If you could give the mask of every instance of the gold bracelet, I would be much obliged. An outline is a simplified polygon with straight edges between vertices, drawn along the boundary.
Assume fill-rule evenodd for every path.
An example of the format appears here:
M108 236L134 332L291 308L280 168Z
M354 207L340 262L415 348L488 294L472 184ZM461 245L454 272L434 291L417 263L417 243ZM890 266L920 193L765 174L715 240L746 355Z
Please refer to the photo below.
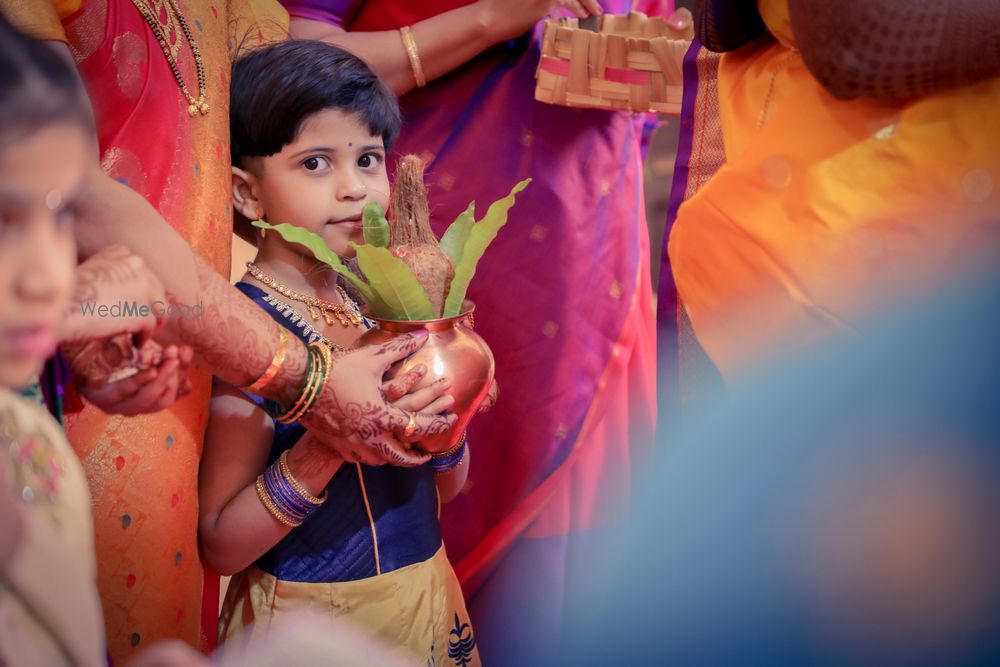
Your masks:
M279 509L269 495L265 486L263 473L256 479L256 492L259 499L270 514L281 523L286 526L293 528L301 525L302 521L296 521Z
M274 418L280 423L291 423L296 415L300 414L301 408L305 401L317 371L315 364L315 356L309 351L306 377L301 392L292 407Z
M292 474L289 466L287 462L287 458L289 450L284 450L279 458L279 469L285 480L300 497L307 502L314 505L321 505L326 499L328 495L325 488L321 496L317 497L310 493Z
M416 43L409 27L404 25L399 30L402 41L409 60L416 85L419 88L425 87L427 82L425 77Z
M279 325L279 345L277 350L269 365L262 375L255 381L247 386L243 387L243 390L250 393L258 393L266 387L276 376L280 370L286 357L288 341L287 329Z
M303 417L312 409L326 385L329 379L332 370L333 362L332 352L329 346L321 342L316 342L311 345L315 345L323 359L324 367L320 376L315 386L315 390L310 399L304 407L299 419Z
M454 446L443 452L437 454L433 454L431 458L434 459L448 457L458 452L467 442L467 431L464 430L458 442Z

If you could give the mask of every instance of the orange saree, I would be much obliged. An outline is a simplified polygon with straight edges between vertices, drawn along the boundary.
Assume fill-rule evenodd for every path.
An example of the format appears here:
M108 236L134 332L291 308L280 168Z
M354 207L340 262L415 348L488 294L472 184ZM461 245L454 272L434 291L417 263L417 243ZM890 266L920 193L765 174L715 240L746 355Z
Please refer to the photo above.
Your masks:
M681 299L700 343L727 378L792 347L853 327L853 323L889 300L920 294L923 286L963 267L971 251L997 235L1000 206L1000 135L990 128L1000 127L1000 79L901 101L836 100L810 75L796 49L786 0L759 0L758 7L773 39L760 40L722 57L719 73L719 96L726 162L711 180L681 207L670 237L670 260Z

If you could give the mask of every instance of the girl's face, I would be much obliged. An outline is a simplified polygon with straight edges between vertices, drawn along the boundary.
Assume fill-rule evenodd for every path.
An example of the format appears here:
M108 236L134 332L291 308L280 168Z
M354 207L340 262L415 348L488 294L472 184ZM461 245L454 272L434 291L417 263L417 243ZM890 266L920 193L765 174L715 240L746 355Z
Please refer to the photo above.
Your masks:
M83 185L90 146L84 131L76 125L66 123L47 126L25 137L0 144L0 385L15 388L26 386L36 379L45 360L56 349L58 328L70 302L74 285L76 258L72 225L74 201Z
M255 175L248 174L247 184L253 195L248 207L235 202L242 213L251 219L262 217L272 224L286 223L305 228L322 236L331 250L342 256L354 256L348 241L363 242L362 211L367 202L376 201L385 211L389 198L389 186L385 163L385 151L382 138L372 134L358 115L334 108L312 114L304 121L297 137L277 154L261 159ZM278 234L267 234L262 244L284 243Z

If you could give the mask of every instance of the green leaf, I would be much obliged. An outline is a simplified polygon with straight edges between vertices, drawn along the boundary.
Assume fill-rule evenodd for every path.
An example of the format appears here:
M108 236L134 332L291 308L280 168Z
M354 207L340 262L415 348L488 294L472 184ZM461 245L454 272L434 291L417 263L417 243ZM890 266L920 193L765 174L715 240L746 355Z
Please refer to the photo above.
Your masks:
M351 272L336 253L329 249L322 237L306 229L285 223L274 225L261 220L251 222L254 226L279 233L286 241L300 244L312 252L316 259L328 265L351 282L358 290L368 305L374 309L377 298L370 285Z
M475 222L475 202L470 202L466 210L460 214L445 232L440 241L440 246L452 261L453 266L457 266L463 253L470 232Z
M493 203L482 220L473 225L470 231L459 260L455 262L455 274L451 284L443 310L442 317L452 317L459 314L470 283L475 273L477 263L502 226L507 222L508 212L515 202L515 195L524 189L530 182L530 178L517 183L508 196Z
M360 267L369 280L370 288L377 294L377 302L371 304L373 314L386 319L405 320L409 321L436 319L436 314L424 290L407 265L385 248L351 243L357 254Z
M389 242L389 226L383 211L377 202L369 202L364 207L362 216L364 239L366 244L378 247L387 247Z

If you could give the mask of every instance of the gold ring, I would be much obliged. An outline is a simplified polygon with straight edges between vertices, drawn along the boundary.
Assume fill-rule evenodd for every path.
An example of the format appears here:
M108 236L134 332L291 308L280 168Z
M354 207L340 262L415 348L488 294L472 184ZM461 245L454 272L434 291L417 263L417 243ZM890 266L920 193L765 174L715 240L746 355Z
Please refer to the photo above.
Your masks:
M402 436L405 438L410 438L416 430L417 426L416 422L415 413L409 411L409 419L407 424L403 431Z

